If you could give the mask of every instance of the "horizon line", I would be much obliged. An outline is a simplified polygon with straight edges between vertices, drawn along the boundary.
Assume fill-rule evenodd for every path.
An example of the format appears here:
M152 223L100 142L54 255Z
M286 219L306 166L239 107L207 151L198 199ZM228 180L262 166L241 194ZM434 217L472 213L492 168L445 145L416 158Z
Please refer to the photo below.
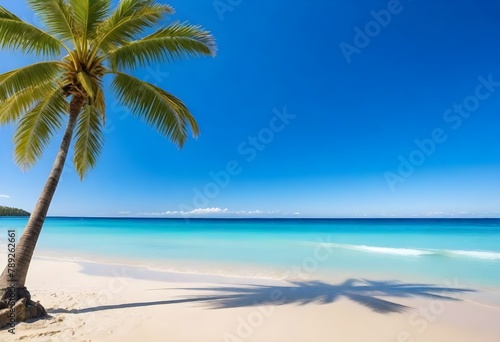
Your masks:
M47 216L47 218L76 218L99 219L153 219L176 220L415 220L456 220L499 220L500 217L313 217L315 216L307 217L198 217L167 217L145 216L132 216L128 217L120 216L60 216L56 215L54 216ZM12 217L26 217L24 216L9 216ZM1 217L9 217L7 216L0 216Z

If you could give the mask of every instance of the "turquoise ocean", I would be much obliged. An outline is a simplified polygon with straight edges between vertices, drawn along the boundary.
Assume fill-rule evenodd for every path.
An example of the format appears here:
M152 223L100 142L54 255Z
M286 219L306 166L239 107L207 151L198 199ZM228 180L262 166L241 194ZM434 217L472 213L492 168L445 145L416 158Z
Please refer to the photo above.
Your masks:
M461 284L500 288L500 219L270 219L216 219L96 218L47 218L34 255L41 257L53 257L75 260L129 264L167 271L200 273L238 277L253 277L307 280L354 277L441 283L445 281ZM26 223L27 218L0 218L0 251L6 250L7 229L15 229L19 237Z

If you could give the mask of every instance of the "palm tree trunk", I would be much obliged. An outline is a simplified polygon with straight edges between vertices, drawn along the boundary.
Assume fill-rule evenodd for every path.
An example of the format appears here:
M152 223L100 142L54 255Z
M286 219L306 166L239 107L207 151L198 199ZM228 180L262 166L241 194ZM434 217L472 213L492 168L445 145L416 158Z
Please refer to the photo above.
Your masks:
M12 283L16 283L17 292L19 297L24 297L30 300L29 292L24 288L29 267L36 245L39 236L53 197L60 179L68 153L78 116L84 104L85 98L76 96L71 99L69 111L69 119L59 151L48 179L35 208L32 213L25 229L16 246L15 257L15 278L10 278L7 265L0 277L0 289L4 290L4 293L0 293L4 298L6 290Z

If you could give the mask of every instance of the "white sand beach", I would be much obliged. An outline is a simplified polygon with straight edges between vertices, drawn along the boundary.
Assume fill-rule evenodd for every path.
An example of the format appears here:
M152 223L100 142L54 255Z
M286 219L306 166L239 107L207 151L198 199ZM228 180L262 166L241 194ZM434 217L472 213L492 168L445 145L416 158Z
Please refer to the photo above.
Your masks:
M497 342L500 336L500 291L458 292L452 293L435 291L416 285L399 286L387 283L368 283L344 281L342 285L317 282L294 284L276 280L241 279L156 272L116 265L82 264L76 262L34 259L29 276L28 283L33 299L42 302L50 315L49 319L17 324L14 336L6 330L0 331L1 341L215 341L288 341L394 341L398 342L421 341L468 341Z
M178 1L158 0L0 0L0 342L450 342L500 342L500 43L500 1L296 1L188 0Z

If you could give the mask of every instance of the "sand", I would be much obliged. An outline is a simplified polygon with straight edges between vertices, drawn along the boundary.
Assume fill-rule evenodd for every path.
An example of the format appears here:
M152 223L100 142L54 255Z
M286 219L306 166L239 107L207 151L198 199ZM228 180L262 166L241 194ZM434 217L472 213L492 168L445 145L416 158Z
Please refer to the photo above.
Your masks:
M49 319L17 324L14 336L6 330L0 331L0 341L203 341L207 342L248 341L278 342L311 341L393 341L397 342L424 341L469 341L500 342L500 290L491 289L474 292L444 292L449 285L439 284L442 289L433 294L456 298L452 300L432 295L428 288L417 286L402 286L392 283L369 283L342 280L343 285L318 282L298 283L294 284L279 280L241 279L157 272L126 266L71 262L37 258L33 261L28 280L28 286L34 300L40 300L50 315Z

